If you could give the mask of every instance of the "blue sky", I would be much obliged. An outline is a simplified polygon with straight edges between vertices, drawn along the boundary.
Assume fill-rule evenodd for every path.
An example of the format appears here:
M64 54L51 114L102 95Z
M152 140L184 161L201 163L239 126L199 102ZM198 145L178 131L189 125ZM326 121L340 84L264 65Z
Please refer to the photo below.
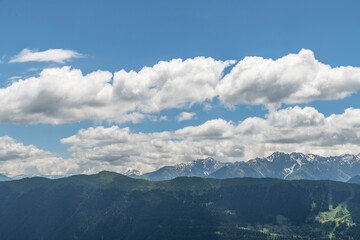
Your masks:
M23 174L66 174L96 171L100 169L114 169L121 171L131 168L138 168L144 171L151 170L165 164L171 164L209 155L224 161L246 160L251 157L267 155L270 151L301 151L325 154L359 153L357 135L347 135L350 126L344 130L346 124L356 127L360 96L358 92L358 75L360 44L359 11L360 3L356 1L168 1L46 1L0 0L0 85L2 93L4 110L0 113L0 136L8 136L2 143L4 150L9 144L11 151L3 150L4 165L0 165L0 172L10 175ZM67 101L72 95L59 95L54 102L50 102L52 92L45 86L51 86L52 75L39 83L44 85L44 89L28 87L20 92L6 90L14 84L24 79L31 86L32 77L37 78L44 69L60 69L64 66L70 66L71 70L81 70L83 76L101 70L113 74L121 70L138 72L145 66L152 67L160 61L169 62L173 59L195 59L200 56L224 62L231 60L237 61L224 67L217 66L222 76L229 74L235 65L247 57L255 56L275 60L291 54L300 54L301 49L307 49L315 55L312 64L320 63L329 65L334 69L340 66L350 66L345 74L325 71L326 79L314 88L319 91L329 85L331 93L319 93L319 97L311 97L299 94L273 102L255 97L243 89L234 95L229 93L234 87L215 88L221 93L199 100L197 96L188 96L193 100L187 102L182 99L164 107L155 104L150 96L150 107L143 103L127 111L120 109L118 114L115 106L109 105L111 112L104 112L107 107L95 109L92 115L84 104L73 109L83 117L64 120L63 115L67 112L49 113L50 109L56 108L57 101ZM330 132L327 127L319 134L333 136L336 142L314 144L308 134L303 142L291 141L285 144L283 139L270 139L269 136L301 125L300 132L311 132L314 126L297 124L284 120L288 125L267 136L251 135L247 141L255 141L260 147L252 149L246 142L247 135L242 134L234 136L220 135L213 129L222 129L230 124L230 128L242 129L238 121L250 120L255 117L268 121L275 131L278 126L270 121L272 116L278 116L285 109L291 117L282 115L282 119L289 119L301 112L307 116L306 123L318 121L322 114L325 121L317 124L332 126L338 131ZM77 53L79 57L69 57L61 62L54 60L14 61L25 48L34 53L53 49L68 50ZM153 156L142 152L123 150L129 146L141 146L139 133L146 133L146 139L160 141L162 150ZM182 136L188 126L196 133L196 127L210 130L205 135L209 138L201 141L194 136ZM144 114L143 118L134 122L118 119L131 112ZM274 83L262 83L260 79L256 89L262 89L266 92L275 91L284 85L269 89ZM116 137L128 126L130 135L126 139L132 142L125 146L119 144L125 142ZM89 135L79 136L79 129L95 130L100 136ZM167 139L151 136L153 132L160 133L171 132L172 136ZM38 115L26 107L29 102L46 110L36 110ZM179 115L183 112L192 114L187 120L179 121ZM243 80L234 73L235 78L227 79L230 85ZM19 171L14 171L12 165L27 162ZM194 149L187 149L195 142L204 144ZM338 122L329 117L333 114L344 120ZM203 125L212 120L220 120L209 127ZM114 142L100 141L101 136L105 139L118 139ZM116 102L119 108L128 107L122 102ZM350 108L354 110L348 115L343 114L345 110ZM276 69L298 67L290 64ZM308 71L298 72L299 80ZM152 152L155 144L144 148ZM222 81L222 77L214 75L215 81ZM308 88L316 80L308 79ZM73 83L80 80L76 78L68 80ZM58 80L60 84L64 75L60 75ZM68 164L58 166L57 161ZM82 83L74 87L81 89ZM41 164L34 160L41 158ZM176 144L173 149L166 147ZM140 76L138 81L146 81ZM176 156L169 157L173 151ZM284 136L288 139L295 136Z

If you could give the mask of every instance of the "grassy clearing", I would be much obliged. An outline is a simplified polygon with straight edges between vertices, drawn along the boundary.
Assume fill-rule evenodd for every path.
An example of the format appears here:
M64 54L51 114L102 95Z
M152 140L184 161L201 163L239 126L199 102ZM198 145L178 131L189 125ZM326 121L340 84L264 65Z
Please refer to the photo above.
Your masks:
M316 218L317 221L321 223L333 222L337 223L335 224L337 225L341 223L345 223L347 226L351 226L355 225L352 219L351 213L348 211L347 206L346 204L342 203L335 208L335 209L325 212L321 212Z

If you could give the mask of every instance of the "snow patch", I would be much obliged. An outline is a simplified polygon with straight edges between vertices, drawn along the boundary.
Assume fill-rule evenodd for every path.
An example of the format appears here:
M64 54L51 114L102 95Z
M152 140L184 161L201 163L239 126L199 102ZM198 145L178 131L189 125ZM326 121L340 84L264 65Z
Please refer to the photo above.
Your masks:
M309 154L306 156L306 160L309 161L314 161L316 159L315 155L311 154Z
M285 174L284 179L285 179L291 174L294 172L294 167L295 169L296 164L294 164L289 168L285 168L284 170Z

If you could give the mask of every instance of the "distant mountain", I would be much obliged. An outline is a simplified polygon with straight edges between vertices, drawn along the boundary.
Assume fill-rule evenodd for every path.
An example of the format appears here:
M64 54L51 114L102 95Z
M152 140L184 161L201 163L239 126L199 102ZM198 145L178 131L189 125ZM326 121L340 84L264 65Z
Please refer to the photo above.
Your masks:
M227 165L232 163L226 163L214 160L213 158L207 158L205 159L200 159L191 161L186 163L182 163L174 166L166 166L159 169L153 172L148 173L138 176L131 175L129 176L151 180L167 180L182 176L186 176L207 177L215 171Z
M353 177L348 180L347 183L351 183L360 184L360 175L357 175Z
M317 180L326 179L346 182L353 176L360 174L360 155L346 155L330 157L324 157L312 154L293 153L289 154L280 152L276 152L265 158L258 158L250 160L246 162L239 162L231 165L225 166L211 174L210 177L217 178L251 177L261 178L262 177L267 177L284 179L288 180L297 179L302 179Z
M137 177L141 175L141 172L139 170L135 169L128 169L127 171L123 173L123 175L131 177Z
M256 179L248 178L226 179L217 179L190 177L177 178L170 181L149 181L141 179L135 179L111 172L102 172L95 175L82 175L54 180L38 177L0 183L0 232L1 240L30 240L41 239L62 240L66 239L89 240L107 239L156 240L180 240L184 239L195 240L299 240L304 239L319 240L360 239L360 185L329 181L286 181L278 179Z
M262 178L266 177L283 179L288 180L298 179L319 180L333 180L346 182L352 177L360 174L360 155L350 155L348 154L340 156L324 157L312 154L290 153L276 152L265 158L257 158L244 162L237 162L233 163L216 161L212 158L200 159L185 163L180 164L173 166L166 166L152 172L141 175L136 170L128 171L125 175L136 178L141 178L149 180L169 180L177 177L186 176L208 177L215 178L224 178L247 177Z
M57 179L67 177L67 175L31 175L25 174L22 174L14 176L10 178L9 177L7 181L12 180L18 180L26 178L40 177L42 178L53 179Z
M0 174L0 182L3 181L8 181L13 180L5 175L1 174Z

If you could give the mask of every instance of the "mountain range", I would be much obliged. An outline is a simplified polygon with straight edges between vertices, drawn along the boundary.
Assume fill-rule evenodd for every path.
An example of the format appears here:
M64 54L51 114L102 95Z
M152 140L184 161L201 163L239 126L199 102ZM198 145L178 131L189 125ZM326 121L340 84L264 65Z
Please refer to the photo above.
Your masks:
M267 177L284 179L288 180L297 179L320 180L333 180L346 182L352 177L360 174L360 154L356 155L350 155L350 154L339 156L324 157L312 154L292 153L276 152L265 158L257 158L244 162L226 163L214 160L213 158L209 158L196 160L187 163L183 163L173 166L166 166L152 172L141 175L130 174L129 176L136 178L141 178L149 180L167 180L182 176L195 176L200 177L223 178L248 177L261 178Z

